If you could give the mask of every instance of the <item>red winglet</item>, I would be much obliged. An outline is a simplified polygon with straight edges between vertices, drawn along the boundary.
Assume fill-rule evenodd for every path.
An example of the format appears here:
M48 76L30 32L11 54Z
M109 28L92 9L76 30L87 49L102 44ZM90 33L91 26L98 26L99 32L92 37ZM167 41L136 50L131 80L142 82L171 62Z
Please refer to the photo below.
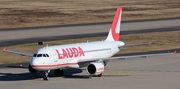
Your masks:
M4 46L3 51L6 51L6 47L5 48Z
M173 56L176 56L177 50L175 50L173 54L175 55Z

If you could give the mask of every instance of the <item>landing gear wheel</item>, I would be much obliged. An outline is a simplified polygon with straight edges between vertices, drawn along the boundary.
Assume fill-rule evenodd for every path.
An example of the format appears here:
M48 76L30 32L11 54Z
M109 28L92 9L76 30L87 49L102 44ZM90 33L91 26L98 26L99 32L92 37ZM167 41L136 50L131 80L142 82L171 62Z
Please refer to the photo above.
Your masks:
M94 77L101 77L102 75L102 73L97 75L91 76Z
M58 69L54 71L55 76L64 76L64 72L63 69Z
M101 74L97 75L97 77L101 77L102 76L102 72Z
M48 81L48 77L44 76L43 79L44 81Z

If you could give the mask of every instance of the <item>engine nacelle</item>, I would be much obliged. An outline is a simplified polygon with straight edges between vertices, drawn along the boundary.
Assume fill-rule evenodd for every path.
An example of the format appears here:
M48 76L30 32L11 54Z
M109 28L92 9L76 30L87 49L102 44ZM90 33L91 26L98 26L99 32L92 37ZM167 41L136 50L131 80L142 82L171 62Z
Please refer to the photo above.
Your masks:
M29 64L28 68L29 72L34 73L38 73L39 71L35 69Z
M86 69L89 74L93 75L97 75L101 74L104 70L104 64L100 62L91 62L87 67Z

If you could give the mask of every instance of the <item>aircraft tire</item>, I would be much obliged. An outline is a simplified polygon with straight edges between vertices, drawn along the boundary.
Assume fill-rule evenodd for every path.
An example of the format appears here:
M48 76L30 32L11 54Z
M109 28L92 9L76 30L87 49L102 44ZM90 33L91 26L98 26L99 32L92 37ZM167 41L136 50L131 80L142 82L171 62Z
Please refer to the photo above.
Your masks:
M98 75L96 76L98 77L102 77L102 73Z
M48 77L44 76L43 79L44 81L48 81Z

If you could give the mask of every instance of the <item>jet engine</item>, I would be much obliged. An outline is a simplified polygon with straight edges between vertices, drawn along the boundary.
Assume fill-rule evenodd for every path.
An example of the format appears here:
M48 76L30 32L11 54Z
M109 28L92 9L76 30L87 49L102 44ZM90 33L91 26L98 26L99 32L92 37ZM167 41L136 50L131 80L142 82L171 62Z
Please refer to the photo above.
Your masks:
M87 69L86 69L89 74L93 75L97 75L101 74L104 70L104 64L100 62L91 62L87 67Z
M28 69L31 73L38 73L39 71L35 69L29 64Z

